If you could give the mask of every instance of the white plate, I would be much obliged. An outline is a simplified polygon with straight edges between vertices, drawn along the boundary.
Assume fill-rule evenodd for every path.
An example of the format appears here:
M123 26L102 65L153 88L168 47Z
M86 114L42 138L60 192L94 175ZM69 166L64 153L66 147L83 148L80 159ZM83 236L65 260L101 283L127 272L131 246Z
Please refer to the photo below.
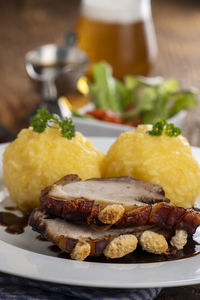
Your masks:
M30 228L26 227L24 234L18 235L12 235L5 232L4 227L0 226L0 271L16 275L39 280L65 284L96 287L117 288L131 288L180 286L200 283L200 255L194 256L190 258L167 262L140 264L110 264L87 262L82 262L59 258L48 249L49 242L43 242L36 239L37 233L33 232ZM93 141L98 148L105 151L114 139L106 138L94 138ZM200 163L200 149L193 148L194 155ZM0 145L0 162L1 160L3 151L6 146ZM2 166L0 163L0 174L2 177ZM5 201L2 202L0 210L2 210ZM1 183L0 191L3 189L3 183ZM0 199L3 194L0 192Z

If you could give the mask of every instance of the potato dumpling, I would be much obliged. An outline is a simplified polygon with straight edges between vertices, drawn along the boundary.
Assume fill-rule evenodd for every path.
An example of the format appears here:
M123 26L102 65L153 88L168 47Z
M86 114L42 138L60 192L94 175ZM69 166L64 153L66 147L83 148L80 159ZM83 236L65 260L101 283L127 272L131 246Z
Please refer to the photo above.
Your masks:
M103 157L103 154L98 151L91 142L81 134L77 132L75 136L72 140L62 137L58 128L48 128L42 133L33 132L32 127L21 131L18 136L17 139L8 145L4 153L3 162L3 172L4 180L10 194L12 200L22 209L26 211L30 211L39 205L39 197L41 190L50 185L65 175L70 174L77 174L83 179L87 179L93 177L101 177L100 169Z
M170 199L172 203L188 208L192 206L196 197L200 194L200 168L198 163L194 158L192 154L191 148L187 141L183 136L173 137L169 137L163 133L161 136L151 136L145 132L152 129L152 125L141 125L135 130L123 133L119 137L110 148L105 158L103 166L103 176L107 177L130 176L143 181L161 185L164 189L166 196Z

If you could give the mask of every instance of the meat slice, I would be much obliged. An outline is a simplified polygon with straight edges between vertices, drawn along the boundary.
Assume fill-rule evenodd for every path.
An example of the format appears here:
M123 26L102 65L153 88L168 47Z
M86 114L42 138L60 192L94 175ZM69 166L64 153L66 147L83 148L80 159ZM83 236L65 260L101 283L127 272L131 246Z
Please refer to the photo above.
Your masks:
M194 234L194 233L196 229L200 224L200 213L192 209L188 209L166 203L158 203L154 205L153 204L152 209L147 222L149 224L154 224L162 228L169 229L185 230L188 234Z
M52 241L54 243L62 250L70 254L72 258L82 260L89 256L98 256L104 253L105 257L114 258L121 257L135 250L137 246L137 238L146 230L152 229L156 226L149 225L122 229L110 229L106 231L94 231L87 225L78 226L59 218L54 218L47 216L41 209L35 209L32 213L29 219L29 224L33 229L41 234L48 240Z
M147 222L151 209L151 204L161 202L170 202L164 195L164 192L161 186L139 181L130 177L108 178L94 178L84 181L83 181L76 175L71 175L66 176L51 186L42 191L40 199L41 208L45 210L47 214L61 217L67 220L71 220L75 221L99 224L108 224L112 225L118 223L119 228L121 224L130 226L143 225Z
M83 198L89 200L89 201L94 200L99 204L106 205L104 204L122 203L127 206L134 205L140 206L145 203L150 204L160 202L170 202L164 195L164 191L161 186L143 182L132 178L132 177L103 178L94 178L83 181L76 175L67 175L57 182L43 191L42 195L44 196L47 192L50 196L61 199L66 200L70 200Z
M95 178L83 181L76 175L67 175L51 186L42 191L40 201L41 208L49 215L60 217L66 220L70 220L74 222L89 224L94 224L98 229L106 230L113 225L119 228L125 228L133 226L142 226L148 224L153 224L162 228L176 230L183 230L192 235L200 224L200 213L193 210L169 204L169 199L165 198L163 189L159 186L146 183L136 180L130 177L108 178L103 178L99 179Z

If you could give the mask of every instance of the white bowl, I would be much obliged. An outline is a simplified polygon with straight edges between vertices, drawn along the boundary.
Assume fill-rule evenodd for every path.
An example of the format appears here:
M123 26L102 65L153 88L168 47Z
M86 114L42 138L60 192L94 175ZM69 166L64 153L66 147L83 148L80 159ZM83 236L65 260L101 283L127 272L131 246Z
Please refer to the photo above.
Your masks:
M76 127L76 130L88 136L99 136L116 137L120 135L121 133L127 131L132 130L136 127L119 124L112 123L98 120L89 120L76 117L73 117L73 120ZM182 128L183 122L187 112L184 110L171 117L173 118L168 119L168 122L172 123L177 127ZM83 107L78 111L83 114L88 111L94 108L94 104L88 104Z

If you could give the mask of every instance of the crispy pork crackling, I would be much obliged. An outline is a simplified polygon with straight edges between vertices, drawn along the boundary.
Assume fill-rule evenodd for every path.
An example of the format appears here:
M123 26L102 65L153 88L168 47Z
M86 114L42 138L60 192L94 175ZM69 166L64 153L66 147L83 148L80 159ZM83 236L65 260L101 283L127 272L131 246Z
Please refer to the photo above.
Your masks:
M64 177L52 185L43 190L41 194L40 201L41 208L49 215L64 218L62 219L88 224L94 224L106 230L112 225L119 228L123 228L135 226L142 226L148 224L153 224L165 229L183 230L190 234L194 233L196 229L200 224L200 214L192 209L188 209L170 204L168 199L165 197L164 192L161 186L142 182L129 177L107 178L94 178L83 181L76 175L71 174Z
M83 181L76 175L70 175L66 176L51 186L42 191L40 199L40 204L47 214L58 216L68 220L81 220L88 223L111 224L109 225L116 224L120 219L119 227L123 227L127 225L144 225L152 208L150 204L160 202L170 202L164 195L164 192L161 186L145 183L134 179L130 177L108 178L95 178ZM140 218L136 219L136 214ZM127 213L131 213L128 217Z
M146 230L152 229L156 226L148 225L135 228L112 229L112 227L106 231L95 231L87 225L80 226L59 218L53 218L48 216L41 209L35 209L32 213L29 219L29 225L32 226L32 229L40 233L42 236L56 244L60 249L70 254L72 259L83 260L88 256L98 256L102 254L109 258L117 258L122 257L135 250L138 243L138 237Z
M29 225L32 226L32 229L38 232L45 238L54 243L63 251L69 253L72 259L77 260L83 260L89 256L99 256L103 254L106 257L111 259L116 258L120 258L132 252L136 249L139 243L144 251L156 254L170 254L167 240L171 239L171 244L178 250L182 249L187 242L187 233L182 230L176 230L176 234L172 238L170 232L159 228L158 226L153 225L149 225L125 228L118 229L114 228L110 228L106 231L95 231L88 225L84 225L80 226L59 218L53 218L45 214L45 212L39 209L35 209L30 216L29 221Z
M120 258L132 252L136 249L139 243L143 250L155 254L170 254L167 240L171 239L170 243L178 250L183 249L183 248L187 242L187 233L182 230L176 230L175 236L171 237L171 232L161 229L157 226L153 225L149 225L125 228L118 229L114 228L110 228L106 231L94 231L90 226L86 225L80 226L59 218L53 218L45 214L45 212L39 209L35 209L30 216L29 221L29 225L32 226L32 229L38 232L45 238L54 243L63 251L69 253L72 259L79 260L83 260L89 256L99 256L103 254L106 257L111 259L116 258Z

